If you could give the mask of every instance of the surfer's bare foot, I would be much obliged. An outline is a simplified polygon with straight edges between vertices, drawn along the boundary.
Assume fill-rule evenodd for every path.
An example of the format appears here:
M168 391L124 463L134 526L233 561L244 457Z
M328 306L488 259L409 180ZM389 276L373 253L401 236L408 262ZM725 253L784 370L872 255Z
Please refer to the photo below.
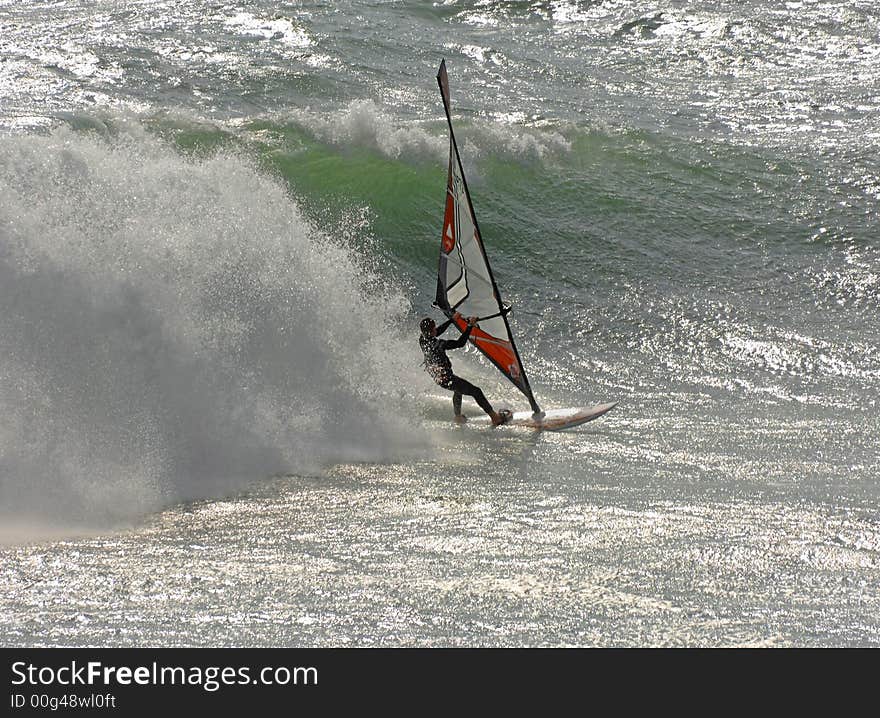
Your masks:
M454 416L454 421L459 424L463 424L467 421L467 417L463 415L459 414Z

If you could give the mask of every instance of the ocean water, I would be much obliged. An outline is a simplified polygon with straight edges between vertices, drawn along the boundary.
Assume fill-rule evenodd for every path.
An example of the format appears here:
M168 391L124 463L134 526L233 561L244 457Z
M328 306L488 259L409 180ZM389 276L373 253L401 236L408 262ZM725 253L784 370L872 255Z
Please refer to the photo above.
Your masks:
M880 646L880 242L877 231L880 202L880 9L868 0L776 2L278 2L0 1L0 645L19 646ZM546 408L620 402L609 415L567 433L454 426L450 398L421 370L416 325L432 309L449 142L434 74L446 58L456 130L480 227L536 397ZM456 372L480 385L495 405L524 410L525 400L470 348L452 355Z

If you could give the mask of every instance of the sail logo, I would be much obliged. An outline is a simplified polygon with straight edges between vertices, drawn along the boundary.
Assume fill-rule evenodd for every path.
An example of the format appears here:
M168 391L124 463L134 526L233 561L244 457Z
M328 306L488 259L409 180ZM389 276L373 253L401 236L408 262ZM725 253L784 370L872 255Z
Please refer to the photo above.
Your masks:
M443 249L446 254L450 253L454 247L455 243L454 233L453 230L451 222L447 224L447 227L443 237Z
M518 380L520 377L520 372L519 367L517 363L510 363L507 368L509 376L514 380Z
M453 250L456 241L455 232L455 224L456 212L455 197L452 193L448 191L444 219L444 230L442 238L442 249L444 253L448 254Z

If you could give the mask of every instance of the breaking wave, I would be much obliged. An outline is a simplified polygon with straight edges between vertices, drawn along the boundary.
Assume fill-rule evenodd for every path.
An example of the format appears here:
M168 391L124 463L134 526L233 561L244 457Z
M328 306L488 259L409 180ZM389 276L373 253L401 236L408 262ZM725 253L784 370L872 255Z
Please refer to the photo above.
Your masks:
M316 472L328 463L351 460L383 460L414 449L422 441L389 417L417 363L408 344L396 348L394 326L409 310L408 300L352 251L306 220L282 183L258 171L246 157L225 153L190 160L133 126L111 137L59 129L49 135L0 138L0 456L0 506L7 515L32 514L91 525L128 519L174 501L218 495L273 472Z

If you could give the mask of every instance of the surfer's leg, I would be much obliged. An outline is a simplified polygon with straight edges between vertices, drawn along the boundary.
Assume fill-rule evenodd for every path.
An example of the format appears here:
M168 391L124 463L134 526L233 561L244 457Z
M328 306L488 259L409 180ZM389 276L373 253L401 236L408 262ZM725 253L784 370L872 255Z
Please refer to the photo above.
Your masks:
M481 390L481 389L457 376L454 376L450 387L455 392L453 400L456 410L456 414L460 414L461 396L463 394L473 397L482 410L491 417L494 417L495 413L491 405ZM458 404L456 406L456 396L458 400Z
M454 391L453 398L453 403L454 413L456 417L461 416L462 397L462 393L459 391Z

